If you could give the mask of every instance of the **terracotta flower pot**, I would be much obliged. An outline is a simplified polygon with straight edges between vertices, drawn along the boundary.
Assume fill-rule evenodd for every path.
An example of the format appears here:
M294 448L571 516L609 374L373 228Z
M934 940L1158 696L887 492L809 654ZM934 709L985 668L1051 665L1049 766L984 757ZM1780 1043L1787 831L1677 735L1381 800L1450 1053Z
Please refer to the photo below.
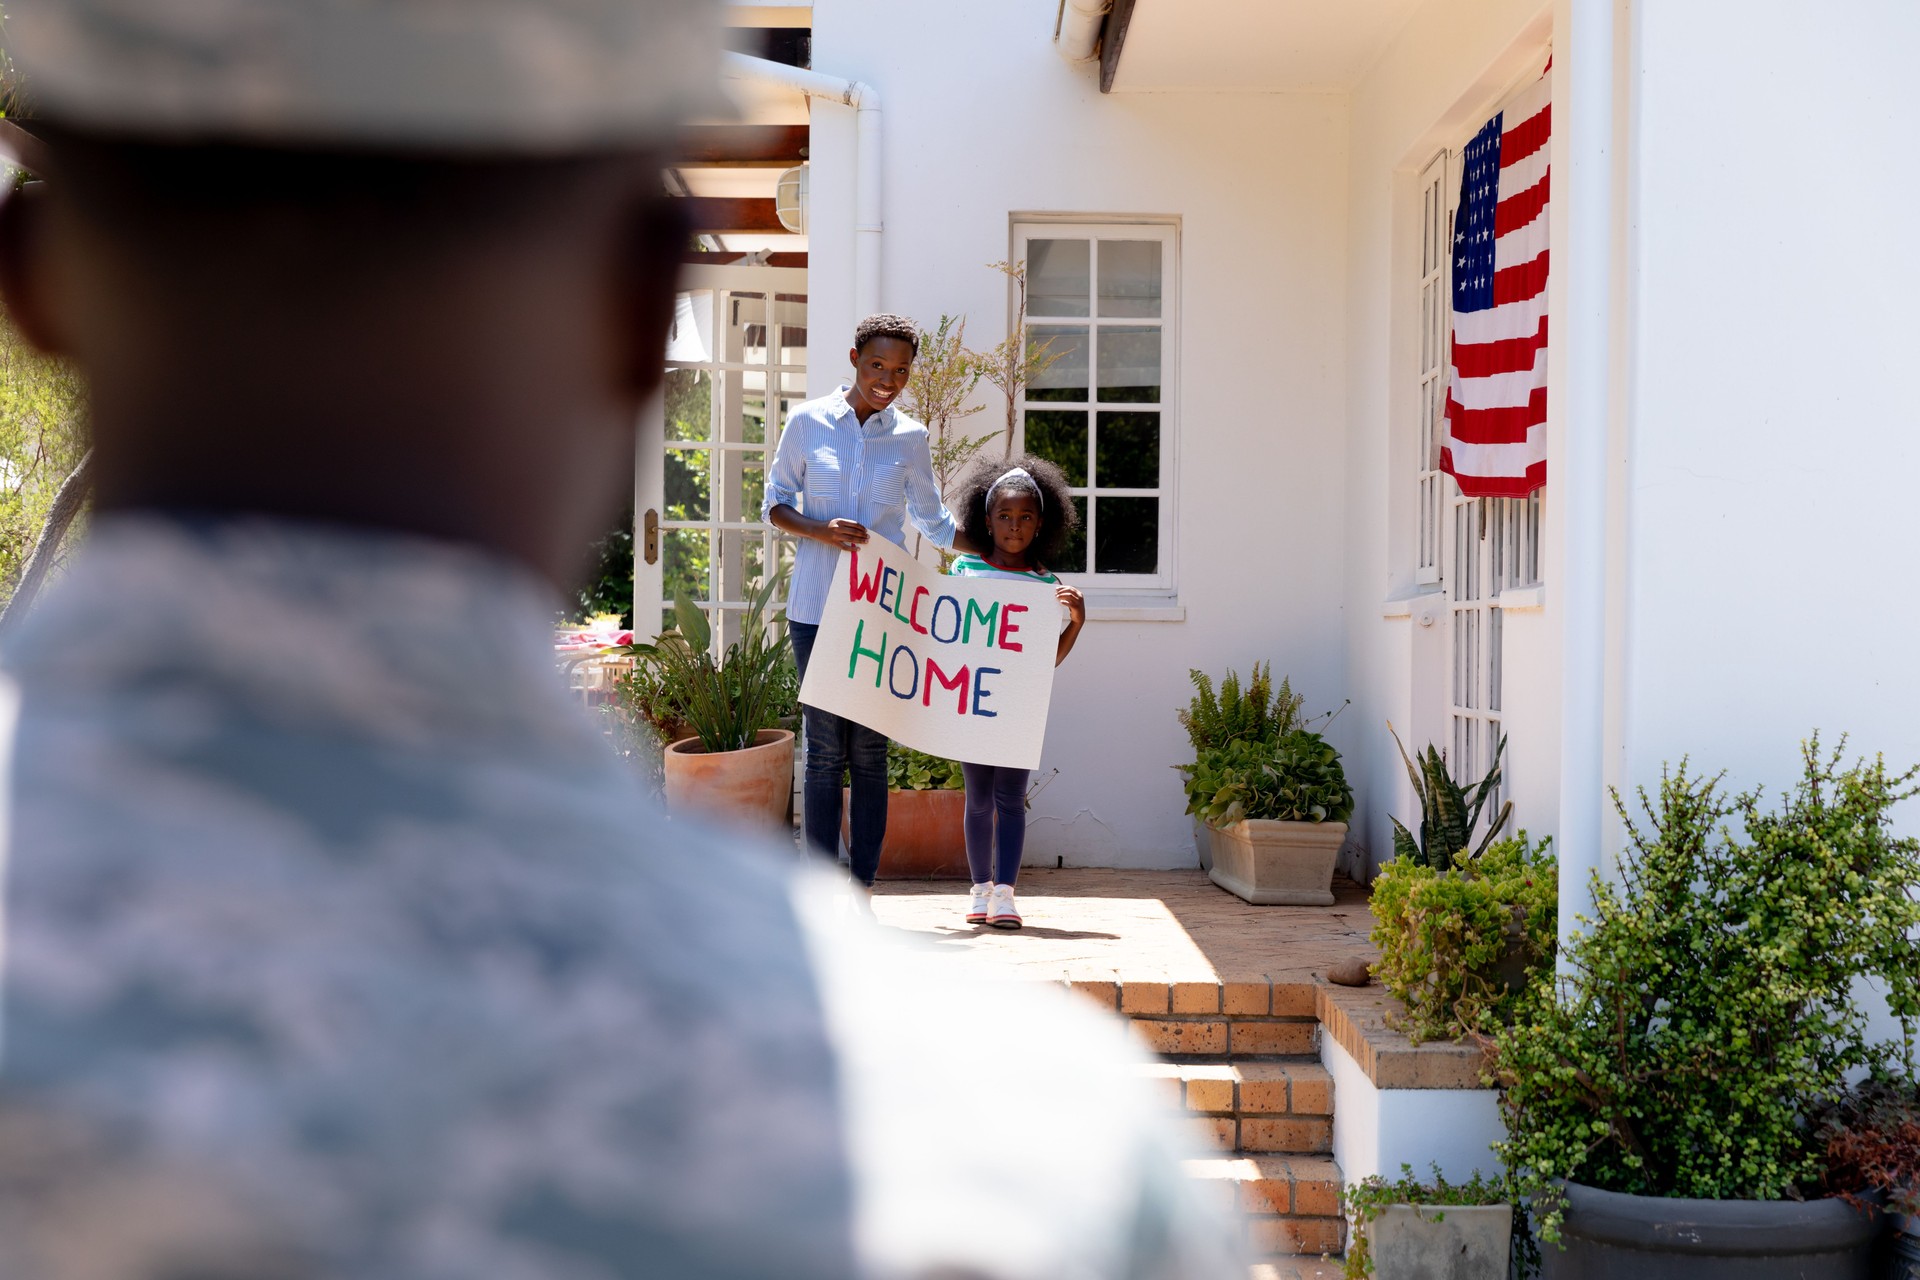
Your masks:
M793 785L794 735L789 730L771 729L758 732L754 745L739 751L708 753L695 737L687 737L673 743L664 752L665 794L669 810L739 825L778 828L787 821Z
M1210 878L1222 887L1255 905L1333 905L1332 879L1348 828L1346 823L1286 822L1262 819L1249 819L1214 829L1213 864L1209 871Z
M965 791L958 789L889 790L887 821L878 874L883 879L969 879L964 832ZM849 839L850 799L843 789L842 840Z

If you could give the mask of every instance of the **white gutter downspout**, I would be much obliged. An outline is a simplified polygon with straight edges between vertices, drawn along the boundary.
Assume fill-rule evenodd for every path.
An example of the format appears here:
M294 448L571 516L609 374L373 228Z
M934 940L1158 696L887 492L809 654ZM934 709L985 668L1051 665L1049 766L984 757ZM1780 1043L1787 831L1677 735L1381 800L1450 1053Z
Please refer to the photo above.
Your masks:
M1562 645L1562 747L1559 786L1559 928L1563 974L1570 933L1580 927L1575 916L1592 914L1590 883L1593 873L1612 878L1605 851L1607 709L1610 690L1607 642L1609 458L1614 378L1613 354L1615 114L1615 0L1565 0L1567 111L1555 103L1556 120L1567 119L1566 374L1563 451L1558 470L1564 513L1565 579Z
M735 52L724 53L723 74L730 78L790 89L812 97L838 102L856 109L856 137L854 299L856 321L879 311L882 222L881 105L879 92L870 85Z
M1103 24L1112 4L1112 0L1060 0L1056 18L1055 47L1060 56L1069 63L1080 64L1094 61Z

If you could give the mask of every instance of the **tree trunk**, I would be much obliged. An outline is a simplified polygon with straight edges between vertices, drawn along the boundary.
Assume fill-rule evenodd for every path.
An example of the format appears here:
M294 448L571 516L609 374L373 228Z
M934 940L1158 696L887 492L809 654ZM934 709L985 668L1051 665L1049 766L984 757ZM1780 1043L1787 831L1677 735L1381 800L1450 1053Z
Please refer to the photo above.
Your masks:
M55 559L64 535L90 495L92 450L89 450L61 485L12 596L0 614L0 632L4 632L27 613Z

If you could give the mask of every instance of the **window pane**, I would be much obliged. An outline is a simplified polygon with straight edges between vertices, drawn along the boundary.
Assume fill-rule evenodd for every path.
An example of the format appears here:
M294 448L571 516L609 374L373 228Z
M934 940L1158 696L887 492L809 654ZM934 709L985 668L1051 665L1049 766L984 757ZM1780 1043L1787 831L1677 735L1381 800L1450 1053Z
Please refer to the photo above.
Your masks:
M723 420L723 439L730 443L762 443L766 440L765 421L765 376L762 371L726 373L727 383L738 397L731 412Z
M1159 499L1150 497L1099 497L1094 500L1097 522L1095 542L1095 573L1150 574L1157 572Z
M668 448L665 455L664 488L665 518L672 521L703 520L710 518L710 455L704 450Z
M733 329L724 359L764 365L767 358L767 300L764 294L732 294L731 299L731 321Z
M1029 239L1028 244L1028 309L1031 316L1085 317L1089 314L1090 244L1086 239Z
M764 455L756 453L731 453L729 470L734 473L734 488L738 502L728 514L727 519L757 521L765 490L765 464Z
M669 440L708 440L710 433L711 403L711 375L704 370L682 369L668 369L666 376L665 409L665 438Z
M1102 240L1099 245L1099 315L1109 317L1159 317L1161 313L1161 268L1162 246L1159 241Z
M1036 326L1029 326L1029 349L1044 347L1047 354L1054 357L1050 365L1027 386L1026 397L1029 401L1087 401L1089 388L1088 331L1086 326Z
M1076 496L1072 499L1079 517L1077 526L1067 538L1062 552L1055 563L1045 566L1051 570L1058 573L1081 573L1086 571L1087 525L1088 497Z
M1159 484L1159 436L1160 414L1156 411L1133 411L1129 412L1103 412L1098 415L1096 486L1104 488L1156 488Z
M1029 410L1025 414L1025 442L1027 451L1051 461L1061 468L1070 486L1085 487L1087 483L1088 415L1084 410Z
M1161 387L1161 331L1159 327L1114 326L1102 329L1099 340L1098 361L1099 398L1103 401L1124 403L1159 402Z
M669 603L683 595L694 601L702 601L708 598L708 572L710 561L708 536L705 530L664 530L660 535L663 542L663 601Z

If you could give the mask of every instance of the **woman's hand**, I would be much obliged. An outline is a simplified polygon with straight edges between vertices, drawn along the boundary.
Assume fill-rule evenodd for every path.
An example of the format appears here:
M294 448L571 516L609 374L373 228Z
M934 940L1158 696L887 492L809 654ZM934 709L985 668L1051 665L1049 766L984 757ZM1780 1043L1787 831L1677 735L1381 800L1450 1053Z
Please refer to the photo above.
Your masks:
M840 549L849 549L865 543L869 537L869 531L859 522L843 518L829 520L816 536L821 541Z
M1061 585L1056 587L1056 597L1063 607L1067 610L1071 624L1076 627L1085 624L1085 606L1083 592L1072 586Z

